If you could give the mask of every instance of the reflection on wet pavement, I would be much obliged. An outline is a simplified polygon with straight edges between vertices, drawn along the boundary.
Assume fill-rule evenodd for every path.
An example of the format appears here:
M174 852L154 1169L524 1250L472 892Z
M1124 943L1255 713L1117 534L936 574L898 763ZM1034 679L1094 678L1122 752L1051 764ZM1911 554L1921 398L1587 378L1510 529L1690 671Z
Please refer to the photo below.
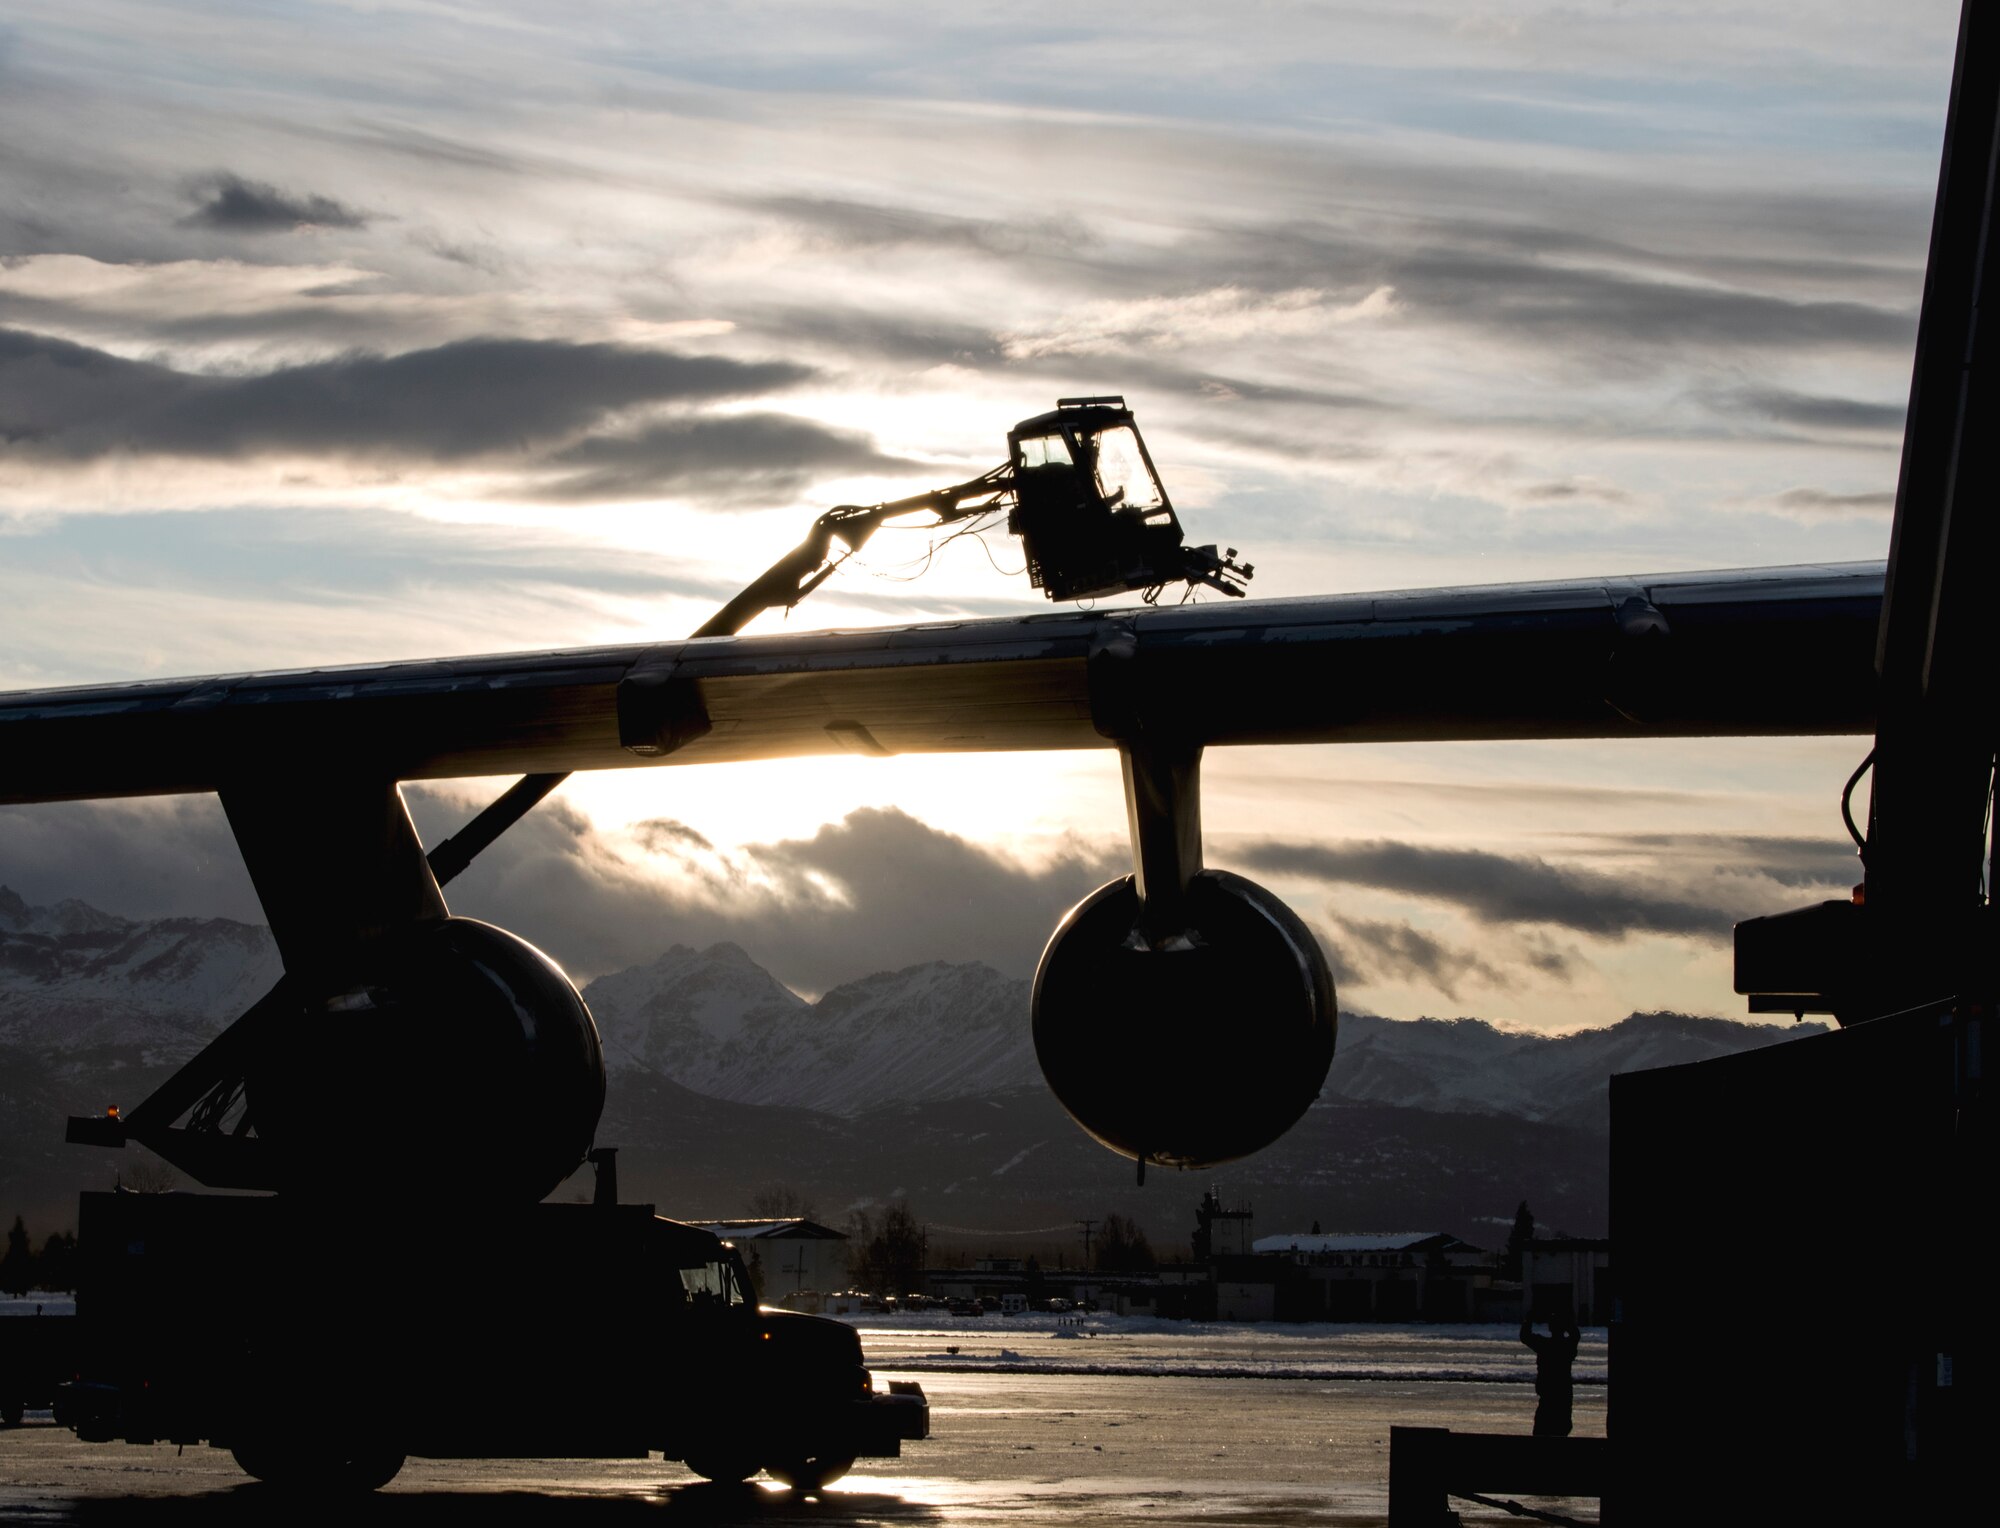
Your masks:
M506 1528L528 1528L559 1523L622 1525L828 1524L833 1525L936 1523L946 1520L939 1507L895 1493L840 1489L817 1497L752 1485L725 1486L696 1482L642 1491L595 1492L568 1486L542 1491L399 1488L381 1492L366 1505L365 1517L370 1524L405 1525L469 1522ZM191 1522L207 1525L267 1525L299 1519L299 1503L262 1485L250 1484L192 1496L140 1495L86 1498L42 1514L5 1513L9 1521L38 1520L85 1525L89 1528L159 1528ZM358 1515L351 1504L342 1515Z
M1526 1433L1535 1405L1530 1384L1505 1376L1520 1363L1496 1340L1464 1341L1443 1356L1435 1334L1373 1335L1365 1343L1312 1346L1302 1336L1209 1338L1179 1347L1184 1366L1209 1360L1269 1376L1350 1358L1334 1349L1367 1347L1369 1367L1423 1377L1388 1379L1197 1377L1160 1373L1018 1372L997 1356L982 1372L902 1371L895 1360L941 1349L937 1334L863 1332L877 1379L919 1377L932 1398L934 1436L894 1460L868 1460L822 1495L798 1495L767 1483L725 1487L694 1480L678 1464L655 1461L415 1460L366 1506L315 1515L398 1527L464 1519L485 1525L598 1524L892 1525L1167 1524L1224 1519L1243 1528L1379 1524L1385 1521L1389 1427L1401 1424ZM297 1505L242 1477L225 1453L203 1447L86 1445L46 1422L0 1432L0 1523L82 1524L87 1528L159 1528L299 1521ZM952 1341L976 1362L976 1350L1030 1352L1030 1334L1013 1328ZM1606 1390L1599 1384L1578 1391L1578 1432L1602 1435ZM1060 1344L1143 1356L1152 1342ZM1508 1521L1502 1514L1458 1503L1466 1523ZM1444 1378L1449 1371L1488 1373L1483 1381ZM1573 1503L1574 1515L1594 1519L1596 1503Z

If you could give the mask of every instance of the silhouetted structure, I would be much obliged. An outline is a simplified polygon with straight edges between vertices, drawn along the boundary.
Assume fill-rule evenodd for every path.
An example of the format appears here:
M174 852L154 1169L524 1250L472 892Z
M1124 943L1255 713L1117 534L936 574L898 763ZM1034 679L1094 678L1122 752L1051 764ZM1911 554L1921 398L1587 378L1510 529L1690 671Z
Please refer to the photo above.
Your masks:
M1505 1244L1505 1271L1508 1278L1517 1280L1521 1277L1523 1253L1535 1234L1535 1221L1528 1204L1524 1199L1518 1207Z
M1612 1080L1612 1219L1622 1258L1610 1388L1621 1523L1682 1522L1724 1500L1742 1521L1946 1521L1983 1486L1990 1343L1983 1247L1992 1244L1993 1165L1985 1131L1981 1034L2000 988L1991 806L2000 692L1994 685L1992 605L2000 511L2000 378L1991 344L2000 255L1993 168L2000 143L2000 8L1967 2L1962 14L1914 366L1877 660L1879 705L1875 742L1840 803L1861 854L1864 879L1852 898L1738 925L1736 985L1761 1012L1833 1012L1841 1030L1723 1059ZM1736 1295L1721 1282L1682 1277L1679 1249L1690 1188L1699 1189L1703 1230L1716 1241L1803 1246L1861 1205L1885 1207L1924 1236L1926 1255L1871 1259L1862 1298L1849 1280L1795 1279L1780 1315L1744 1335ZM1755 1372L1718 1379L1719 1333L1749 1344ZM1874 774L1865 830L1854 823L1849 798L1872 760Z
M1610 1240L1599 1238L1547 1237L1529 1239L1520 1250L1520 1296L1524 1318L1546 1320L1568 1313L1582 1326L1608 1325L1615 1305L1615 1286ZM1704 1245L1698 1224L1683 1225L1683 1266L1694 1267L1699 1263Z
M1492 1318L1495 1298L1504 1299L1509 1313L1515 1308L1511 1292L1495 1291L1494 1255L1446 1232L1336 1232L1257 1237L1251 1258L1218 1261L1217 1314L1221 1318L1321 1321L1461 1321Z
M19 1298L35 1283L35 1265L30 1238L22 1218L17 1215L6 1237L6 1250L0 1257L0 1292Z
M1216 1189L1211 1187L1203 1196L1197 1207L1196 1215L1197 1223L1192 1242L1194 1260L1199 1263L1221 1256L1251 1254L1251 1228L1254 1217L1252 1207L1246 1204L1236 1208L1225 1208Z

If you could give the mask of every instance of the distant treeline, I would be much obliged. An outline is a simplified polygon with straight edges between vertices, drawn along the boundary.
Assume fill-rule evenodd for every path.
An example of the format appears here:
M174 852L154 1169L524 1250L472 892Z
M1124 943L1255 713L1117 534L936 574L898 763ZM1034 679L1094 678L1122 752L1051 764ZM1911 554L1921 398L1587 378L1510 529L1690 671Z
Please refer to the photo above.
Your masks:
M75 1233L66 1231L51 1233L37 1253L22 1217L17 1214L8 1233L5 1253L0 1258L0 1292L18 1298L31 1290L73 1291L76 1284L77 1245Z
M929 1253L927 1229L904 1200L889 1203L877 1215L864 1208L851 1212L848 1223L850 1279L856 1288L880 1294L898 1294L921 1287L921 1270L934 1264L963 1266L969 1259L963 1254L934 1260ZM1143 1230L1130 1218L1111 1211L1099 1219L1077 1223L1097 1228L1094 1238L1086 1241L1088 1267L1107 1273L1153 1272L1158 1261ZM1030 1252L1022 1265L1031 1298L1038 1288L1043 1265L1040 1257Z

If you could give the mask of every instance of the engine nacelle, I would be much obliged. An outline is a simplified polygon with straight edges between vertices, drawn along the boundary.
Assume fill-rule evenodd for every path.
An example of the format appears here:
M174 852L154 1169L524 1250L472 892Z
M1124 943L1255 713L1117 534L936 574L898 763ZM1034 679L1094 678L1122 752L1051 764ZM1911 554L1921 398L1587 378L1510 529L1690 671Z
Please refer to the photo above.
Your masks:
M604 1068L596 1025L572 982L548 955L503 929L474 920L451 918L421 926L394 945L359 985L286 1022L245 1079L249 1118L277 1155L285 1188L344 1195L390 1193L446 1183L453 1197L515 1203L537 1202L577 1168L589 1149L605 1098Z
M1196 1169L1240 1158L1273 1143L1303 1115L1320 1091L1334 1052L1337 1018L1334 982L1318 943L1300 919L1270 891L1229 872L1203 870L1189 878L1185 902L1194 939L1177 948L1152 948L1133 936L1141 905L1133 876L1111 881L1078 904L1059 925L1040 960L1032 992L1033 1033L1040 1067L1058 1100L1085 1131L1113 1150L1144 1163Z

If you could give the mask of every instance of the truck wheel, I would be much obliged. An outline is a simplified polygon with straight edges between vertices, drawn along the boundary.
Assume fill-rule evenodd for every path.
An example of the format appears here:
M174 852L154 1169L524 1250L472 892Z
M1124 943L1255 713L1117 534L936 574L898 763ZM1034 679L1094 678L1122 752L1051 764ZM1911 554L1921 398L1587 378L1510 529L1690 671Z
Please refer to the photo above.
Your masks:
M336 1482L343 1489L366 1492L372 1492L388 1484L401 1470L406 1460L405 1454L385 1450L358 1453L339 1462L335 1470Z
M403 1454L382 1450L330 1454L248 1443L231 1449L232 1456L246 1473L272 1486L286 1490L330 1489L337 1492L371 1492L390 1482L406 1462Z
M768 1473L794 1490L814 1491L843 1477L855 1462L853 1456L815 1456L804 1459L788 1459L766 1465Z
M295 1473L286 1468L292 1462L290 1457L269 1446L248 1444L232 1447L230 1451L233 1459L245 1473L258 1480L276 1484L283 1482Z
M747 1480L756 1473L759 1467L755 1461L726 1454L704 1455L698 1454L683 1461L689 1470L712 1482L723 1484L736 1484Z

